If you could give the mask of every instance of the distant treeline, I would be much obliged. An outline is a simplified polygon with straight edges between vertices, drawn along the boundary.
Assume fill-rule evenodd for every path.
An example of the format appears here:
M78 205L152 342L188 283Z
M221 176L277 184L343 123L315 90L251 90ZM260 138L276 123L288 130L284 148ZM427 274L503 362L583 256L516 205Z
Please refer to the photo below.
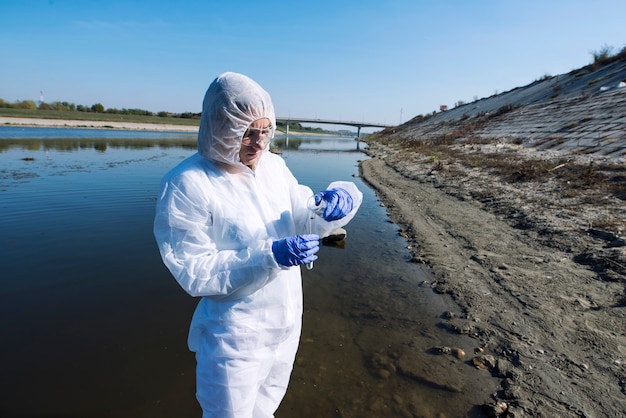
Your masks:
M10 103L0 98L0 108L19 109L23 110L60 111L93 113L119 115L171 117L185 119L200 119L202 113L193 113L189 112L178 114L164 111L156 113L141 109L127 109L105 108L102 104L97 103L90 106L78 105L68 102L61 102L57 101L49 103L45 102L41 102L37 103L32 100L23 100ZM321 133L326 132L321 128L303 127L299 122L290 122L289 125L290 130L317 133ZM282 122L277 122L278 127L286 130L286 123Z
M318 127L314 128L310 127L303 127L300 123L296 122L289 122L289 129L293 131L305 132L318 133L323 133L328 132L323 129ZM277 121L277 127L284 131L286 130L286 123L281 121Z
M31 100L18 101L10 103L0 98L0 114L4 116L21 117L36 117L56 119L101 120L119 121L117 120L153 123L164 123L190 125L197 124L201 117L201 113L193 113L189 112L178 114L164 111L156 113L140 109L121 109L109 108L105 109L103 105L99 103L90 106L78 105L68 102L53 102L49 103L43 102L37 103ZM289 122L289 129L294 132L325 133L331 132L318 127L306 127L297 122ZM278 120L277 125L282 131L286 130L286 123Z
M32 100L23 100L10 103L0 98L0 108L17 109L33 111L39 110L43 111L47 111L51 110L56 111L79 112L118 115L148 116L169 117L185 119L200 119L202 113L193 113L189 112L178 114L164 111L156 113L141 109L127 109L105 108L102 104L97 103L90 106L78 105L68 102L61 102L57 101L49 103L45 102L41 102L37 103ZM324 133L325 131L321 128L304 127L299 123L290 121L289 126L290 130L317 133ZM277 122L278 127L286 130L286 123L282 122Z
M141 109L127 109L105 108L102 104L97 103L90 106L82 105L77 105L73 103L62 101L64 102L57 101L49 103L41 101L38 103L32 100L27 100L17 101L10 103L0 98L0 108L7 108L29 110L44 110L67 111L74 111L90 113L100 113L111 114L130 115L149 116L170 117L188 119L200 119L201 113L184 112L179 114L163 111L156 113Z

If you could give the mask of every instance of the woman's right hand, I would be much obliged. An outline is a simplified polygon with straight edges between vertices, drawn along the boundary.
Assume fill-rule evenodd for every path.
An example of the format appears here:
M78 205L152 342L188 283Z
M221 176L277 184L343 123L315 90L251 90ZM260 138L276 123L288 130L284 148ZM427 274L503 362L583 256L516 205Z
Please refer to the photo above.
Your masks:
M319 251L319 236L315 234L309 234L305 235L299 235L283 238L272 243L272 251L278 264L288 267L310 263L314 262L318 258L315 254Z

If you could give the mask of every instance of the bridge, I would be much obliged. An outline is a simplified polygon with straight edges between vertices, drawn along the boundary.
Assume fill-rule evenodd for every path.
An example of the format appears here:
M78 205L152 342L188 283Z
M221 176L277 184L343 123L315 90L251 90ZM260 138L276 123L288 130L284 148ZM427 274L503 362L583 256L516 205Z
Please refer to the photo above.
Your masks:
M336 125L341 125L357 127L357 141L360 137L361 128L366 127L375 127L386 128L392 126L378 123L374 123L354 121L347 121L324 119L307 118L283 117L276 117L277 122L284 122L286 125L286 135L290 134L289 133L289 122L302 123L329 124Z

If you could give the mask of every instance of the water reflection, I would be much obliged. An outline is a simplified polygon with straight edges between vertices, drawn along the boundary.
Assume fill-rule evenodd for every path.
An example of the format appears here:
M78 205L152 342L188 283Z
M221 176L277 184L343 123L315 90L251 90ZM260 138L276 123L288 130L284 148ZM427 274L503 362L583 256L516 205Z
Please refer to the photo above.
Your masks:
M187 296L177 285L160 260L151 232L158 183L165 172L195 151L195 135L171 135L128 138L118 132L92 133L68 129L66 137L56 130L46 137L45 129L29 137L0 139L0 208L4 212L0 220L0 321L3 333L0 358L12 360L3 364L0 416L164 417L200 415L194 396L194 358L185 345L187 328L197 301ZM354 138L289 138L289 144L278 137L275 146L299 180L318 191L334 180L353 180L364 193L362 209L348 227L348 237L342 248L322 247L314 271L303 270L305 309L302 341L289 390L276 417L453 416L476 416L471 407L486 398L492 389L487 375L452 357L431 355L428 350L437 345L460 346L470 353L473 341L441 329L439 315L448 308L444 299L419 283L428 277L418 267L407 262L406 244L370 189L358 178L358 161L366 156L356 150Z
M100 151L105 151L109 148L120 149L142 149L155 147L166 148L178 147L195 151L197 144L197 133L181 133L142 131L135 132L129 131L94 129L36 128L24 127L0 127L0 153L13 148L35 151L43 149L68 152L80 149L91 148ZM325 135L307 136L286 136L278 133L271 144L272 150L279 152L286 150L294 150L345 151L359 150L360 143L352 137L345 137Z
M163 148L181 148L194 151L197 147L196 138L179 137L179 138L143 139L132 139L125 138L121 139L101 138L52 138L48 139L34 138L28 138L18 139L12 138L0 140L0 153L8 151L12 149L35 151L43 150L50 151L71 152L86 149L93 149L97 151L104 152L109 148L116 149L145 149L158 147Z

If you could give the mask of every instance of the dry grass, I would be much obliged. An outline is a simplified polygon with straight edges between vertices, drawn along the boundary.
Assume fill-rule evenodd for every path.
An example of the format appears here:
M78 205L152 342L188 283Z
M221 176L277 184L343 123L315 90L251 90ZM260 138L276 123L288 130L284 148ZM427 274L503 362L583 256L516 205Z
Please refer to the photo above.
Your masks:
M516 201L534 207L533 213L524 214L512 203L508 210L515 213L521 228L527 223L540 230L542 207L555 209L563 219L554 221L554 216L549 223L565 221L569 228L599 228L619 233L626 230L626 222L623 215L623 209L614 209L626 203L626 165L598 162L588 158L579 158L575 155L548 158L525 150L518 140L503 144L501 139L469 137L458 140L455 135L443 135L438 137L421 140L414 138L388 143L401 154L415 155L414 160L431 161L429 172L435 173L446 183L463 184L472 191L472 196L487 205L499 205L499 210L505 210L503 200ZM558 234L560 227L546 228L552 234Z
M449 164L456 163L469 168L479 168L509 184L529 182L545 183L549 180L555 183L563 198L587 195L589 199L607 195L626 202L626 166L618 164L600 163L581 163L572 158L546 159L524 155L518 152L506 152L506 148L500 152L480 152L480 145L501 144L501 140L473 137L458 141L465 133L473 131L476 127L472 125L441 136L424 140L410 139L398 144L401 148L432 158L434 165L432 170L439 171L444 161ZM510 143L519 146L519 140ZM559 139L553 139L553 143Z

